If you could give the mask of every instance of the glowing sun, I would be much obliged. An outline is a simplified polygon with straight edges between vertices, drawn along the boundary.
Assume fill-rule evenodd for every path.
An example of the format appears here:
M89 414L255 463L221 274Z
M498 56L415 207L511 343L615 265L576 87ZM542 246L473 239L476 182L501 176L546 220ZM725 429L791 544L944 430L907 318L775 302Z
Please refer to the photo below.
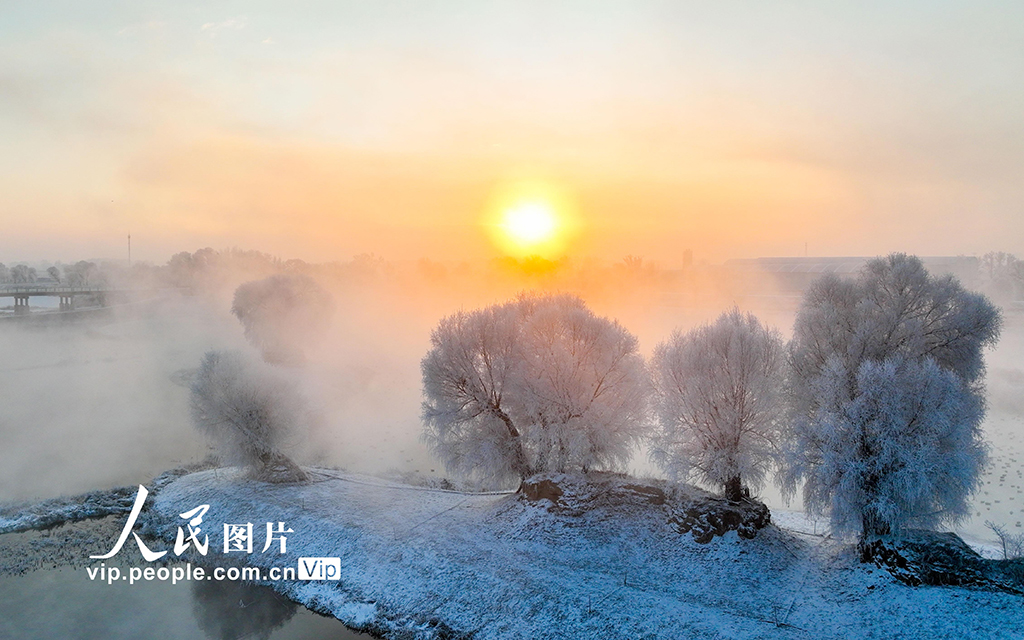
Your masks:
M525 202L511 207L505 212L502 224L504 231L514 243L525 249L550 241L557 231L557 218L551 206L543 202Z
M517 258L537 256L549 259L557 259L563 256L579 232L580 224L574 199L566 188L547 181L533 180L520 180L499 185L495 188L482 218L483 225L495 246L506 255Z

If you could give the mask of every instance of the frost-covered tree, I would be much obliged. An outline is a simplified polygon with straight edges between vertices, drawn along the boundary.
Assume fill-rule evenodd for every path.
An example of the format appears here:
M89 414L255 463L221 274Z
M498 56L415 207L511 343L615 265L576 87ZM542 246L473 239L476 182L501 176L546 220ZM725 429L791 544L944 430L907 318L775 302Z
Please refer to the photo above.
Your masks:
M812 283L805 295L796 319L790 353L800 410L813 408L813 395L807 382L819 373L830 358L838 357L850 372L851 382L861 363L867 360L883 360L899 354L912 359L933 358L940 367L954 371L970 384L979 381L984 373L983 349L997 342L1001 321L998 311L985 296L965 290L954 276L931 277L918 258L899 253L869 261L855 280L845 280L829 274Z
M646 431L645 408L648 381L636 339L616 322L595 316L580 299L572 296L523 296L513 301L472 312L459 312L442 320L431 335L432 347L423 361L425 441L453 472L476 476L492 482L522 480L540 471L586 471L594 468L623 466Z
M304 357L304 350L321 338L329 326L333 308L333 300L329 293L308 276L291 274L278 274L262 280L244 283L235 290L232 312L243 325L246 338L261 351L265 360L276 363L301 361Z
M61 283L61 272L59 268L55 266L52 266L47 269L47 273L49 277L57 283Z
M521 387L522 351L521 343L522 321L514 302L470 312L459 312L441 320L430 336L432 347L421 363L425 400L423 405L424 437L428 445L452 471L467 475L475 473L487 480L498 481L513 478L525 479L535 471L527 457L526 437L513 420L515 397Z
M1013 534L1003 526L987 520L984 524L996 535L1001 546L1004 560L1008 560L1020 558L1024 558L1024 533Z
M296 482L306 480L306 474L281 451L289 435L308 417L302 398L296 387L267 365L237 352L210 351L206 353L191 388L191 414L195 426L214 441L228 462L249 468L257 479L274 482Z
M785 357L782 340L778 332L763 326L755 316L734 310L721 316L712 324L701 326L685 334L678 332L656 348L651 365L655 389L655 408L661 425L652 436L652 458L672 479L681 480L694 475L704 482L723 487L726 499L737 501L750 494L745 485L757 487L762 484L778 453L780 422L783 416L782 376Z
M954 372L940 368L933 359L913 360L899 355L882 362L869 360L862 363L855 377L852 399L850 395L848 373L838 359L833 359L813 384L820 403L816 413L816 429L799 429L794 448L806 452L804 463L815 470L807 475L804 494L807 505L827 508L834 529L871 535L895 532L909 524L928 528L944 521L955 521L969 514L968 496L977 488L986 457L981 428L985 401Z
M541 297L522 297L517 304L525 321L522 345L524 349L521 406L516 406L516 416L532 436L536 465L540 469L558 472L621 467L631 458L634 447L649 428L646 411L650 385L644 362L638 351L638 340L617 322L596 316L578 296L561 295Z
M11 281L11 276L10 269L0 262L0 283L6 283Z
M86 261L80 261L72 265L64 266L64 276L67 284L74 287L86 287L98 284L103 280L102 275L98 267L95 263Z
M22 284L35 282L37 278L37 272L35 268L22 264L20 264L10 268L10 275L12 283Z
M844 280L829 274L810 285L798 314L789 351L791 368L788 387L792 410L787 469L783 473L784 488L792 493L803 479L805 506L814 513L829 514L835 531L859 532L862 537L893 532L911 524L930 525L962 517L982 464L983 446L978 426L983 415L983 349L996 341L1000 327L999 312L984 296L966 291L953 276L932 277L916 257L895 254L869 262L855 280ZM938 458L956 449L941 465Z
M981 257L979 264L982 288L997 300L1003 302L1021 300L1024 296L1024 261L1018 260L1014 255L1002 252L990 252Z

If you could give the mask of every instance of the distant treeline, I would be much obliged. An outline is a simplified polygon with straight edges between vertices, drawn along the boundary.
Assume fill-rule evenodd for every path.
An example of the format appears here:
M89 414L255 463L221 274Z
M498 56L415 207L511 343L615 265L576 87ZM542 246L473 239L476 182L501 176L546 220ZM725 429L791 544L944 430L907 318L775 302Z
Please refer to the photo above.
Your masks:
M717 265L693 262L687 255L674 266L630 255L614 262L585 258L566 258L552 260L537 256L522 258L505 257L484 261L444 261L428 259L387 260L374 254L360 254L349 260L312 263L297 259L284 259L259 251L234 248L216 250L208 247L192 252L178 252L162 266L140 261L130 266L114 261L59 263L44 269L21 264L8 267L0 262L0 283L50 282L71 286L109 285L182 288L197 292L230 292L244 281L280 273L306 275L331 286L392 286L444 290L456 287L475 289L499 295L527 289L578 293L592 300L632 298L651 294L684 295L683 303L751 295L798 295L820 272L814 258L792 259L800 262L797 273L758 268L759 261L732 261ZM986 293L999 305L1024 300L1024 261L1009 253L991 252L979 258L959 258L957 276L966 285ZM828 270L836 258L822 258Z

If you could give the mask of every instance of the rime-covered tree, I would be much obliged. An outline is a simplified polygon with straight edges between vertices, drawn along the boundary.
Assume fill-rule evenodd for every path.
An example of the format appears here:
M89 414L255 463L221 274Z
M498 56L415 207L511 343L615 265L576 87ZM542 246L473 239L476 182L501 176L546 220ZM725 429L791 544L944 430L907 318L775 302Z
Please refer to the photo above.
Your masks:
M977 488L986 457L981 428L985 400L953 372L942 368L932 359L914 360L896 356L882 362L869 360L862 363L855 377L853 395L850 399L848 373L837 359L831 362L814 382L820 402L816 415L817 429L799 431L794 446L806 452L806 464L815 470L807 475L804 493L807 504L827 508L834 529L870 535L896 532L910 524L919 527L932 527L944 521L955 521L969 514L968 496Z
M979 270L982 288L998 301L1005 302L1020 300L1024 297L1024 261L1018 260L1014 255L1002 252L990 252L981 257L979 264Z
M1001 547L1004 560L1008 560L1024 558L1024 533L1012 533L1003 526L987 520L985 524L997 537Z
M95 263L86 261L80 261L72 265L64 266L64 278L67 284L74 287L86 287L101 283L103 279L102 273Z
M227 461L248 468L256 478L274 482L291 482L304 481L307 475L281 451L287 437L308 418L302 398L296 387L264 363L237 352L210 351L206 353L191 388L191 414L195 426L214 441Z
M576 471L623 466L646 429L645 406L648 381L636 339L617 323L594 315L579 298L571 296L523 296L513 301L472 312L459 312L442 320L431 335L432 347L422 362L425 400L423 407L426 442L452 471L495 482L521 480L540 471Z
M538 469L558 472L623 467L631 457L634 447L649 429L646 413L650 385L643 358L639 355L637 339L617 322L596 316L579 297L567 295L541 297L523 296L517 304L524 320L521 404L516 407L515 415L533 437L533 451Z
M291 274L278 274L261 280L244 283L235 290L232 312L243 325L246 338L261 351L265 360L276 363L300 361L304 359L304 350L313 345L328 329L333 309L333 301L329 293L307 276Z
M789 391L792 410L787 468L782 475L785 490L794 491L803 479L805 504L812 512L829 514L835 531L857 532L863 537L889 533L911 525L926 526L957 519L965 512L966 502L977 481L984 449L978 426L983 415L984 348L995 343L1000 329L999 312L985 297L965 290L953 276L932 277L916 257L896 254L870 261L855 280L844 280L829 274L810 285L797 316L788 356L791 364ZM958 450L939 465L939 453ZM901 494L911 481L917 489Z
M37 272L35 268L23 264L19 264L10 268L10 278L13 283L22 284L35 282L37 278Z
M673 479L685 479L694 475L704 482L723 487L726 498L737 501L749 494L745 485L760 486L778 454L780 421L783 417L782 375L785 358L782 340L778 332L761 324L755 316L734 310L721 316L712 324L701 326L685 334L678 332L656 348L651 365L655 389L655 406L660 425L652 437L652 459Z
M506 303L471 312L459 312L441 320L431 336L432 347L421 363L425 400L423 405L424 437L430 447L453 472L467 475L475 473L487 480L498 482L510 478L524 479L535 471L527 457L526 436L513 420L515 397L520 387L522 349L521 344L522 322L515 303Z

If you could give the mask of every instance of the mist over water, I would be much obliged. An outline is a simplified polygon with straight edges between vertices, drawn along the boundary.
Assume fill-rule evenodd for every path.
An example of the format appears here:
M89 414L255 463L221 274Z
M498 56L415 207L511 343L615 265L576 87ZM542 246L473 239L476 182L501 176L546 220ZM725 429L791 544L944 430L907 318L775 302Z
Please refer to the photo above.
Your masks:
M128 496L141 484L153 493L137 530L170 548L156 524L236 475L223 469L166 485L152 481L169 469L246 464L253 481L310 481L285 519L327 526L364 546L296 536L288 552L365 559L335 585L273 586L319 611L333 588L381 620L414 612L399 628L415 634L523 637L523 610L550 636L614 635L612 628L733 635L759 624L776 632L875 636L919 616L923 636L1013 627L999 596L934 591L893 601L874 570L849 572L849 539L797 539L807 523L800 492L786 500L772 474L751 492L784 530L765 530L735 555L731 540L687 558L674 538L644 540L628 514L611 527L561 526L562 515L529 521L530 535L507 537L512 520L463 518L473 506L530 496L448 496L433 489L514 489L452 474L424 443L422 362L440 321L527 295L569 294L634 335L648 363L660 343L738 308L790 340L803 292L823 273L853 278L872 256L917 255L931 275L951 274L1004 309L1001 340L985 354L987 461L965 521L946 526L992 557L998 525L1024 539L1024 266L1024 243L1024 3L792 3L604 2L318 2L311 6L275 3L6 2L0 24L0 376L0 528L38 527L0 535L0 640L7 637L339 638L340 619L320 619L263 585L100 585L81 572L117 541ZM461 408L488 410L478 449L454 447L446 460L489 460L518 449L521 475L601 447L601 436L631 433L587 401L629 396L631 416L639 415L641 367L630 367L631 392L619 393L578 354L614 353L569 339L555 308L543 319L509 315L479 332L512 327L510 382L491 387L523 403L472 398ZM262 518L258 485L237 485L238 523ZM641 480L666 477L642 444L622 470ZM210 497L203 532L227 540L230 509ZM982 456L962 429L955 436L971 456L948 457L943 473L977 469ZM309 508L306 497L331 494L338 479L354 480L353 501ZM118 514L98 517L91 500L38 501L95 491ZM565 378L588 379L588 388L550 410ZM921 447L900 443L898 465L923 470ZM366 521L366 508L380 506L409 529ZM467 366L436 386L460 387L480 371ZM427 413L433 429L458 406L456 399ZM978 397L971 394L969 415L959 425L977 425ZM413 487L353 479L348 473L371 475ZM491 536L500 547L452 543ZM670 590L646 589L655 573ZM15 285L53 287L28 296ZM859 488L880 486L872 471Z
M188 389L175 382L176 371L195 367L204 350L220 344L241 344L231 326L218 324L218 317L197 306L171 299L153 310L137 314L115 314L108 320L87 320L38 327L29 322L6 322L0 329L0 380L5 400L0 416L0 492L5 500L40 498L98 488L148 481L160 469L172 467L205 456L206 444L196 437L188 422Z
M286 452L302 464L328 465L362 473L443 476L446 472L420 441L421 359L428 350L431 330L445 315L502 301L526 290L565 291L581 295L597 313L616 319L638 337L645 357L675 329L687 330L736 305L790 336L798 299L765 278L740 288L705 274L668 271L651 264L583 265L540 274L492 267L444 267L437 263L389 264L379 260L363 271L320 272L317 280L333 296L335 308L329 330L313 348L307 349L304 363L282 367L299 385L317 416L307 432L294 434ZM266 269L231 269L212 286L189 295L168 292L159 302L119 307L102 317L57 323L0 322L0 384L5 400L0 411L0 501L20 501L145 482L163 470L203 459L213 451L189 421L189 383L204 353L212 349L253 350L230 311L232 293L239 283L266 276ZM989 411L984 427L992 452L982 491L974 499L974 516L962 529L975 537L989 538L983 523L989 519L1016 530L1024 503L1020 470L1024 455L1024 403L1018 391L1024 383L1020 354L1024 353L1024 330L1018 317L1009 313L999 345L987 355ZM636 475L661 475L639 450L629 468ZM785 507L777 488L769 484L759 493L773 508ZM789 508L800 508L799 495Z

